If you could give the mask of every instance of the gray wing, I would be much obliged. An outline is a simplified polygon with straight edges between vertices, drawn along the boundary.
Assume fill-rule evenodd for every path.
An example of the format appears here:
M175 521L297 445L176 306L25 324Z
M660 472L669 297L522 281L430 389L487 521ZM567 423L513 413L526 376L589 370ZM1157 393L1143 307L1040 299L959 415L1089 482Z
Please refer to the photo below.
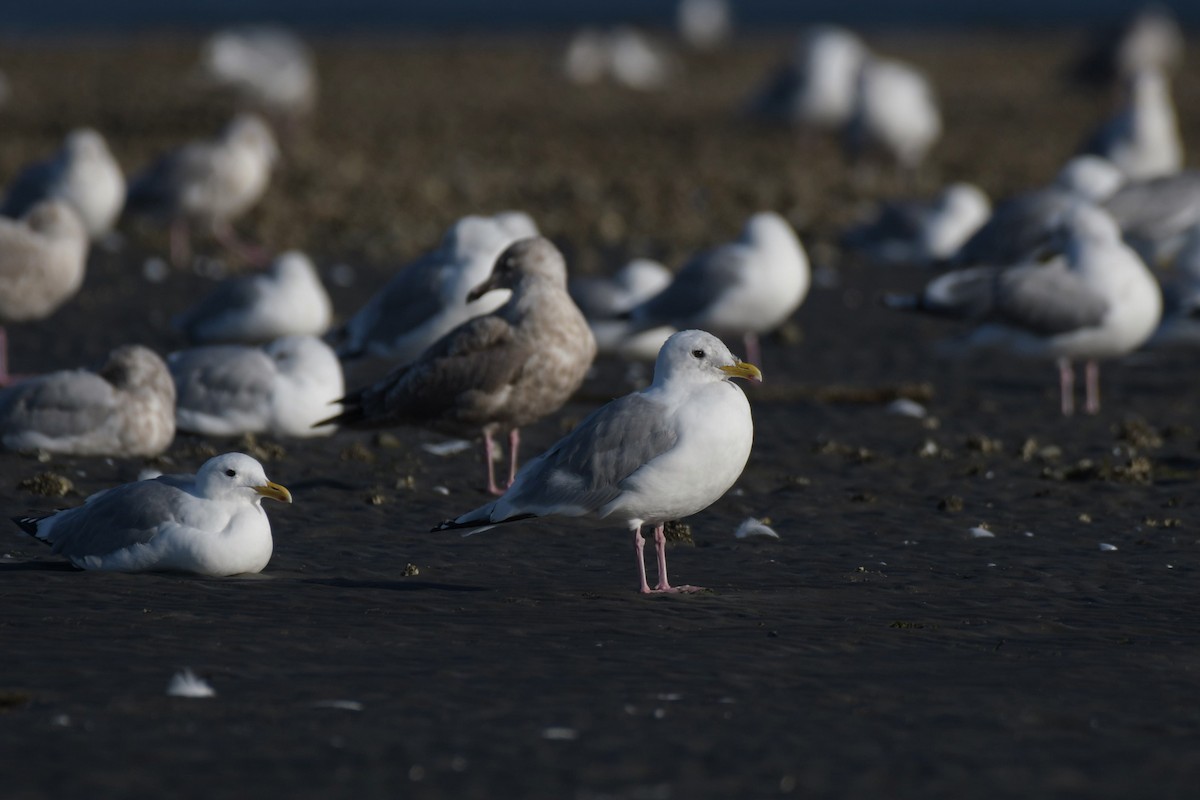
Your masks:
M469 320L431 346L418 361L394 371L375 384L348 395L344 402L345 412L336 420L341 424L373 427L433 419L456 420L467 414L489 394L516 380L530 359L533 343L519 343L511 325L499 316L490 315Z
M1050 239L1061 219L1061 215L1077 201L1068 192L1052 187L1012 197L998 205L989 220L964 243L954 260L963 264L991 263L1010 264L1019 262L1046 244Z
M613 401L590 414L569 434L521 470L514 485L496 505L504 509L512 508L517 515L566 513L577 515L595 511L616 498L623 490L623 481L642 467L674 446L679 436L673 426L665 423L661 408L640 394L631 394Z
M15 218L21 217L39 202L47 197L50 190L61 174L62 166L56 159L30 165L20 172L7 191L3 204L0 208L0 215Z
M0 430L5 438L33 432L54 438L78 436L101 427L117 410L114 389L108 382L94 373L82 370L55 373L22 383L0 392Z
M626 293L610 279L597 277L573 278L569 283L569 294L577 306L589 320L599 320L610 319L620 313L615 311L619 306Z
M1057 261L1046 265L1032 265L1013 268L1000 273L997 280L995 304L991 315L1003 323L1042 335L1056 335L1099 325L1109 310L1109 301L1065 267L1065 262Z
M442 311L440 298L446 254L435 250L403 268L353 317L344 326L345 341L338 347L338 355L343 357L361 355L367 348L367 343L374 341L390 343L422 325Z
M261 415L272 394L275 366L269 357L260 349L234 346L196 348L171 354L168 364L177 389L177 405L179 409L219 417L233 415Z
M208 329L223 322L233 315L253 307L261 300L263 292L259 281L255 280L256 276L242 276L221 282L213 291L192 307L184 311L172 320L173 326L193 340L201 340L209 337L212 333Z
M689 320L703 313L727 291L741 282L745 264L745 247L735 243L722 246L700 254L684 265L670 285L632 312L634 319L650 322L664 322L680 327L688 327Z
M1200 171L1192 170L1172 175L1131 183L1119 189L1103 206L1118 224L1125 235L1153 241L1177 235L1200 222Z
M191 481L191 476L162 476L155 479L121 485L92 496L82 506L55 514L39 523L37 536L52 544L53 551L71 557L102 556L132 545L150 542L164 525L177 521L179 505L190 497L185 488Z

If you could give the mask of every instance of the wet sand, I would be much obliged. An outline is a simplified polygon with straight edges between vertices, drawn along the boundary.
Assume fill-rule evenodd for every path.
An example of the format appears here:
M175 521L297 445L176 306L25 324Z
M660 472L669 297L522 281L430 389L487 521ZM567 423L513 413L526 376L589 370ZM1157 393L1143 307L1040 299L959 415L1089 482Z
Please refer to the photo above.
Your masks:
M354 285L330 288L342 317L463 213L525 208L582 273L607 270L638 254L677 264L689 251L733 236L748 213L771 206L794 220L817 263L836 269L836 286L815 289L786 332L765 343L763 387L751 391L758 437L746 474L729 496L690 520L696 545L671 547L672 579L711 588L698 596L639 597L630 536L619 526L562 520L524 523L468 538L427 529L484 501L478 450L442 458L420 449L441 436L409 429L304 442L221 442L181 436L157 467L191 472L211 453L252 447L296 505L269 505L277 550L262 577L225 579L77 572L14 527L0 534L0 734L4 797L259 796L462 798L761 798L779 796L1188 797L1200 779L1197 581L1198 392L1193 354L1139 355L1103 370L1104 409L1097 417L1060 418L1054 367L999 358L947 363L932 353L955 326L888 313L876 303L882 290L914 288L929 276L915 269L885 270L839 257L828 243L874 197L904 190L894 175L853 181L833 144L749 124L730 114L789 43L782 39L744 41L726 54L689 58L679 91L643 97L608 86L579 91L557 80L555 40L328 42L318 46L323 91L317 119L295 135L269 197L240 227L273 248L304 247L323 265L352 264ZM1107 98L1075 92L1056 79L1072 38L983 36L884 40L879 46L929 69L945 104L948 134L919 185L971 178L997 196L1046 179L1106 107ZM68 128L89 123L104 131L125 168L134 170L161 147L219 126L228 106L179 88L196 43L185 40L7 45L2 58L15 98L0 114L0 176L52 148ZM165 351L183 345L167 322L211 282L182 271L155 285L142 278L144 258L163 249L161 233L127 227L123 250L93 254L84 293L49 320L10 330L14 369L31 372L84 364L131 340ZM143 461L0 455L4 516L78 503L89 493L136 476ZM525 456L534 455L602 400L624 391L625 367L603 363L574 403L525 434ZM1194 62L1175 88L1186 142L1200 143L1200 71ZM209 680L218 695L205 701L166 697L168 679L185 666ZM64 498L43 497L19 485L47 471L68 477L75 491ZM896 394L919 396L936 423L885 414ZM746 516L767 517L781 539L736 540L732 532Z

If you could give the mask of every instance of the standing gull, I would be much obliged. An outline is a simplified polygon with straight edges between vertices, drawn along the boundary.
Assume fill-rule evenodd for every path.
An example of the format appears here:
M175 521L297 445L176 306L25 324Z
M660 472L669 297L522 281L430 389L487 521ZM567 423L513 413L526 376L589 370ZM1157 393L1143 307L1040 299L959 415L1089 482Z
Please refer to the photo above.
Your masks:
M1056 359L1059 367L1062 411L1065 416L1074 412L1072 359L1086 359L1086 412L1097 413L1100 409L1098 360L1123 356L1140 346L1153 334L1161 315L1161 294L1157 283L1139 256L1121 240L1118 228L1110 216L1096 207L1081 205L1069 211L1064 222L1066 237L1065 254L1044 264L1028 263L1004 269L981 267L949 273L932 282L921 295L911 298L899 297L888 300L891 306L971 318L980 324L963 343L966 348L1001 348L1026 357Z
M265 273L237 276L220 283L208 296L173 320L173 325L196 343L220 343L224 342L259 343L290 335L321 335L328 327L332 317L331 301L310 259L299 251L289 251L277 256Z
M88 127L70 132L60 150L51 159L30 165L19 174L7 191L0 214L11 217L20 217L42 200L57 199L67 202L78 215L91 239L95 240L110 231L124 204L125 198L125 179L120 167L110 152L102 135Z
M1166 76L1157 70L1147 69L1138 72L1127 79L1125 104L1095 131L1084 147L1084 152L1098 155L1112 161L1129 179L1145 179L1174 173L1183 166L1183 150L1177 119Z
M508 290L495 290L471 302L466 299L471 290L487 279L498 256L516 240L537 235L537 229L531 218L520 212L504 212L491 217L467 216L459 220L447 231L438 247L402 269L355 314L335 336L339 356L346 359L366 355L388 358L402 366L415 360L426 348L469 319L493 312L508 300Z
M810 273L807 257L793 229L781 216L772 212L763 212L754 215L747 221L738 240L699 254L684 265L668 287L630 312L631 319L646 328L667 324L679 329L696 328L743 336L748 359L759 362L759 335L778 328L802 303L809 289Z
M66 370L32 378L0 391L0 441L7 450L24 451L40 450L75 455L132 456L154 456L167 449L175 435L175 388L164 361L152 351L139 345L125 345L114 350L99 370Z
M209 226L214 236L228 248L245 256L255 256L237 237L229 222L255 205L267 188L271 169L278 157L278 149L270 128L261 117L247 112L234 117L215 141L197 141L165 154L132 179L128 188L127 211L166 220L171 222L171 257L177 265L186 262L189 254L190 226L198 224Z
M735 376L761 382L761 373L756 366L736 360L720 340L704 331L688 330L674 334L663 346L656 363L653 383L643 391L624 396L593 412L565 437L523 468L510 489L501 498L438 526L435 530L484 527L546 515L613 517L625 521L633 533L641 593L695 591L690 586L672 587L667 577L664 523L700 512L721 497L741 475L752 449L753 431L751 411L743 390L728 381ZM641 528L654 526L659 581L653 589L647 584Z
M848 122L853 112L858 74L870 51L860 38L848 30L833 25L818 25L806 30L795 45L789 62L775 71L751 103L751 112L764 118L786 123L801 128L831 132L837 131Z
M904 169L915 170L941 135L942 129L941 116L931 84L924 74L909 65L894 59L868 57L858 74L853 111L845 129L845 139L848 150L856 158L869 149L881 150Z
M64 202L53 200L39 203L19 221L0 218L0 387L11 382L7 356L7 337L3 325L40 319L49 315L80 289L84 275L88 242L86 232L76 213Z
M265 496L290 504L292 495L285 487L267 480L262 464L245 454L229 453L209 459L195 475L167 475L114 487L91 495L82 506L55 513L14 518L22 530L51 545L54 553L64 555L78 568L122 572L179 571L209 576L222 576L260 572L269 561L273 547L269 521L260 503Z
M214 84L232 89L248 105L289 121L298 120L311 112L316 100L317 80L312 55L301 39L286 29L273 26L260 25L229 28L216 32L205 41L200 55L200 68L204 76Z
M490 277L470 292L469 299L478 298L494 288L512 289L510 300L491 314L467 321L434 344L410 365L396 369L377 383L346 395L343 413L328 420L352 427L383 427L404 424L425 425L459 435L483 430L489 492L500 494L493 471L494 434L508 430L510 451L509 485L517 472L519 429L557 411L580 386L595 355L596 345L586 321L567 293L565 264L561 253L546 238L534 237L515 242L498 258Z
M329 414L345 391L341 365L330 347L313 336L287 336L260 348L231 345L195 348L170 354L168 364L177 389L176 422L180 430L215 436L233 436L249 433L266 433L277 436L304 437L328 435L334 431L334 425L313 426Z

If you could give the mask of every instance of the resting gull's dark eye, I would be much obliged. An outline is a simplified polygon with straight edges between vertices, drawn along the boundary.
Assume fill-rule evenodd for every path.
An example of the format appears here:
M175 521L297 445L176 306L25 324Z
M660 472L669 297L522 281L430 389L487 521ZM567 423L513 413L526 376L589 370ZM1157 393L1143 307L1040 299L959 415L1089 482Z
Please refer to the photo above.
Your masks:
M224 472L227 476L232 477L236 476L237 472L233 469L228 469Z
M705 357L705 351L701 349L697 349L692 351L693 358L701 359Z

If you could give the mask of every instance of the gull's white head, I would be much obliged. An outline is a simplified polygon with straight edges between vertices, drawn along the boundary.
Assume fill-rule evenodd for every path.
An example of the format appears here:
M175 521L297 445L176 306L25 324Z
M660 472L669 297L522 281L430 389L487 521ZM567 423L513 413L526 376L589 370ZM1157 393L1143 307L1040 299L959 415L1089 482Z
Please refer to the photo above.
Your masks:
M270 127L264 119L256 114L244 112L233 118L223 131L222 138L225 143L253 152L270 164L274 164L280 154L275 138Z
M1061 231L1066 240L1066 248L1070 259L1077 255L1086 248L1115 246L1121 242L1121 234L1119 226L1107 212L1093 205L1081 202L1065 211L1060 222Z
M278 280L290 283L294 282L319 280L312 260L302 252L293 250L282 253L273 260L268 273Z
M464 259L476 256L491 255L503 247L506 241L506 235L500 225L492 218L475 215L469 215L461 218L452 225L443 238L442 249Z
M1080 155L1067 162L1056 176L1055 185L1067 190L1091 202L1096 203L1106 200L1121 186L1125 179L1124 175L1116 165L1104 158L1093 155Z
M64 142L64 149L70 158L79 158L92 159L109 157L109 151L103 136L95 130L90 128L80 128L69 133Z
M505 236L509 237L510 241L540 235L536 224L530 215L522 211L510 210L497 213L492 216L492 220L500 229Z
M690 385L724 381L736 376L757 382L762 382L761 372L756 366L737 359L720 339L710 333L699 330L684 330L671 335L663 345L656 360L654 375L654 385L661 385L667 382L683 381Z
M97 373L117 389L121 391L134 392L149 392L160 397L173 408L176 400L176 387L165 361L153 351L143 345L122 345L111 351L106 361Z
M228 453L211 458L203 464L196 474L196 484L199 492L205 499L231 499L240 498L248 502L259 503L264 496L288 503L293 501L288 489L267 479L264 468L257 460L243 453Z

